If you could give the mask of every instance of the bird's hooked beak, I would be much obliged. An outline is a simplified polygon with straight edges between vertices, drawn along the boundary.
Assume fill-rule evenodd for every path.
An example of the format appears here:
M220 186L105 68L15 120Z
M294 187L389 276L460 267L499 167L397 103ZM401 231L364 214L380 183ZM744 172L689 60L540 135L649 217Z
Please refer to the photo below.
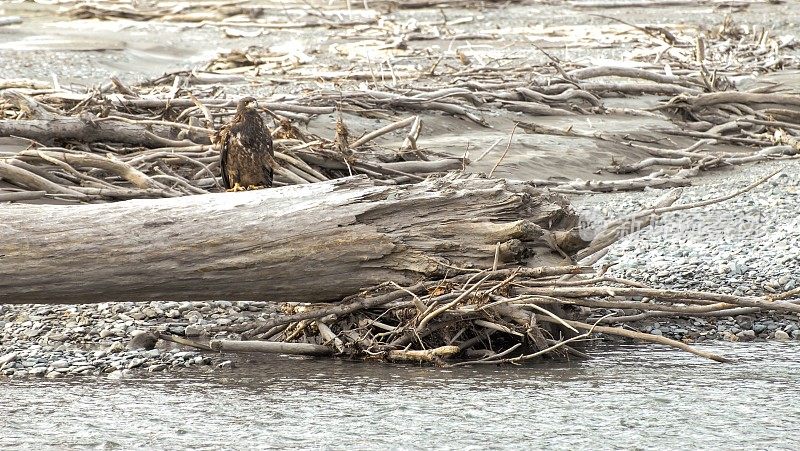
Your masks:
M257 111L258 107L258 104L256 99L252 97L246 97L241 99L240 99L237 110L241 113L248 110L252 109Z

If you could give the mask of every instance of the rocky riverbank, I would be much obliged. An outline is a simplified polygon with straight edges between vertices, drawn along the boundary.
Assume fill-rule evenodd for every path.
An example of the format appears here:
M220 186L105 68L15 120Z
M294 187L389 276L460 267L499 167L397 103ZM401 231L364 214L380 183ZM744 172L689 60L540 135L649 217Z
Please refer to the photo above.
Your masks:
M203 339L236 336L236 331L258 319L265 319L276 314L276 305L259 302L244 302L213 301L209 302L164 302L79 305L38 305L0 306L0 374L7 376L20 376L29 375L55 378L67 375L106 375L112 378L122 377L131 370L155 372L201 366L209 368L224 368L233 364L222 355L202 352L162 340L156 345L155 341L141 338L157 333Z
M725 196L781 168L781 172L761 186L729 200L700 208L669 213L661 218L652 226L632 233L615 244L600 264L614 264L608 272L618 277L638 281L657 288L700 290L736 295L754 296L793 290L800 284L800 161L791 160L771 162L711 175L695 186L685 188L678 203L688 203ZM795 314L760 313L728 317L704 317L681 321L659 322L657 318L637 325L640 330L681 340L727 339L747 341L757 339L800 339L800 317ZM586 195L571 200L587 222L597 226L607 220L635 212L654 204L656 199L664 193L660 190L647 190L639 193Z

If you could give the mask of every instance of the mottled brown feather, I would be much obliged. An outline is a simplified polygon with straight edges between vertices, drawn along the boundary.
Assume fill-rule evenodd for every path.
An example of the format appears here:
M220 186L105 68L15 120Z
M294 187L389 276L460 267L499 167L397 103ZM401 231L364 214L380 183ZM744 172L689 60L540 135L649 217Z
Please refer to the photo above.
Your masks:
M256 186L272 187L273 178L274 153L271 135L262 118L254 107L248 105L256 101L252 98L246 98L239 101L237 112L229 123L222 126L215 136L213 140L221 145L220 164L223 183L226 189L231 189L237 182L241 187Z

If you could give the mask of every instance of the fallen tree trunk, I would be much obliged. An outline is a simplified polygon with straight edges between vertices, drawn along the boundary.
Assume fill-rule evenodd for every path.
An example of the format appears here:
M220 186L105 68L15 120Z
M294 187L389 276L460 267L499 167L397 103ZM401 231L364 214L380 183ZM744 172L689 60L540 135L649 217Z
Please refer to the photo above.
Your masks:
M48 144L59 141L101 142L122 143L152 148L163 147L183 147L196 145L196 143L186 140L175 140L162 137L174 134L170 127L164 126L152 126L148 128L141 125L115 121L98 121L87 118L67 117L58 118L27 120L0 120L0 137L12 136L25 138Z
M379 186L362 176L320 183L254 191L83 205L9 205L0 210L0 303L86 303L116 301L188 300L216 299L314 302L337 300L388 280L409 286L424 277L452 271L452 266L492 267L495 261L519 264L535 256L538 263L562 242L567 252L574 252L576 232L570 232L577 222L563 198L516 182L453 175L413 185Z

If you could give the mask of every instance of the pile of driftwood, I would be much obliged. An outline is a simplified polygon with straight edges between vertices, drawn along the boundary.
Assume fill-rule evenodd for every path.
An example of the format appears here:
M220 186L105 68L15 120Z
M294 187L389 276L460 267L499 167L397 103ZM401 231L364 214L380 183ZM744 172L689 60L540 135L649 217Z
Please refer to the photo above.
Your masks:
M624 323L655 317L730 316L763 311L800 312L800 290L760 297L648 288L640 283L613 277L592 266L625 231L644 227L663 213L724 201L766 181L768 176L727 197L674 206L679 192L670 192L652 208L610 223L590 243L582 240L577 218L560 195L519 182L453 174L415 184L379 185L365 176L265 190L126 202L78 205L14 205L3 208L4 239L0 243L0 294L6 303L86 303L120 301L236 299L281 302L285 314L219 331L226 339L211 336L201 339L161 334L161 338L200 348L230 352L264 352L426 362L448 365L517 363L545 356L584 355L572 346L598 333L672 346L721 362L726 359L674 340L624 328Z
M209 139L221 121L225 121L235 110L236 101L211 97L198 97L190 91L138 95L115 78L112 86L122 93L113 94L101 89L84 93L34 88L1 90L0 107L5 120L0 120L0 136L23 138L29 143L28 149L18 152L0 152L0 178L15 187L2 189L5 201L48 197L66 200L95 201L151 197L171 197L220 191L218 151ZM350 137L346 125L339 120L334 137L324 138L300 130L292 121L308 121L307 115L335 113L335 106L306 106L293 102L264 102L260 104L272 114L275 124L272 130L276 159L281 168L276 169L275 186L314 183L357 174L365 174L384 183L395 184L422 180L428 174L463 168L467 160L420 151L415 144L422 128L419 116L411 116L359 137ZM369 146L374 138L407 128L406 141L396 149L386 150Z
M603 334L675 347L718 362L727 361L724 357L697 349L683 342L626 328L625 324L653 318L700 317L705 316L726 317L772 310L800 313L800 289L768 296L738 296L697 291L654 289L637 282L605 275L606 268L594 269L590 266L604 254L604 250L633 226L639 228L666 212L694 208L729 199L757 186L770 178L773 174L727 196L691 204L671 205L677 198L676 192L669 193L655 206L611 223L590 243L576 243L580 250L563 246L570 254L562 266L519 267L502 263L498 243L498 256L493 265L480 268L446 265L443 274L408 286L386 283L347 298L335 305L285 304L285 314L244 330L243 341L212 340L208 345L181 339L176 341L201 348L235 352L255 352L345 356L350 358L429 362L445 366L480 364L518 363L544 357L585 357L584 353L573 347L575 343L591 340L592 334Z
M197 194L219 190L217 153L208 137L231 113L236 99L229 91L251 83L291 86L291 92L258 99L272 114L278 162L277 185L317 182L362 173L389 183L420 181L428 174L466 167L466 159L438 153L434 145L422 150L416 146L423 122L432 115L449 115L486 127L496 127L493 117L512 117L515 123L503 155L511 148L515 132L596 140L598 146L628 146L647 158L600 162L597 169L612 174L600 180L531 180L535 185L566 193L686 186L694 175L713 168L770 159L796 157L800 146L800 94L774 83L746 86L752 74L799 67L794 37L777 37L767 29L737 25L729 16L709 29L631 24L610 16L598 16L606 24L575 30L571 27L499 29L470 16L400 21L380 15L385 2L367 2L363 5L334 2L314 9L305 3L266 2L255 5L237 2L159 2L134 8L124 2L77 3L65 11L72 17L110 19L121 17L219 27L232 37L248 37L256 30L320 26L331 39L326 53L301 46L248 47L222 54L200 69L170 73L131 87L116 78L98 87L85 89L27 80L0 80L0 137L17 136L31 141L29 150L0 153L0 177L17 188L2 188L9 200L41 196L90 201ZM561 43L631 47L625 62L596 64L584 59L566 62L527 40L520 40L523 31ZM313 117L340 113L384 120L387 126L363 136L350 136L341 117L334 136L315 136L303 128ZM640 134L598 132L589 121L605 116L631 116L665 122ZM372 139L407 128L406 142L390 150L373 146ZM479 149L478 160L503 148L499 140L487 149ZM451 42L446 49L424 44L437 41Z
M795 156L800 148L800 95L770 87L751 91L718 91L702 86L702 78L660 74L652 70L602 66L564 71L533 80L486 84L470 80L445 87L417 87L334 91L318 90L299 96L261 99L260 105L273 115L277 163L276 185L317 182L362 173L389 183L421 181L426 174L464 168L469 161L429 149L421 150L416 146L425 114L448 114L486 126L485 114L502 110L525 113L516 127L527 133L587 138L615 145L626 145L652 155L642 161L614 162L603 170L618 174L632 174L631 179L608 181L534 180L534 184L567 193L685 186L691 177L711 168ZM16 187L52 197L85 201L199 194L219 190L218 153L208 137L233 111L236 100L220 98L220 88L214 85L193 85L192 77L175 74L138 87L127 87L116 79L101 88L82 93L27 83L6 83L0 104L4 120L0 122L0 136L19 137L31 142L27 151L0 153L0 176ZM581 117L609 114L623 114L669 119L680 127L660 128L657 133L694 140L686 147L662 146L659 140L647 142L622 134L585 130ZM384 118L401 117L364 136L352 136L339 116L335 136L320 137L303 130L302 124L319 115L344 113L370 117L382 112ZM664 103L647 109L605 107L604 99L617 95L670 95ZM406 128L407 138L398 148L384 149L370 144L375 138ZM563 128L535 122L538 116L574 117L577 125ZM631 82L592 82L597 76L636 80ZM717 142L735 146L733 151L712 151Z
M341 21L342 15L349 14L375 16L377 12L383 12L401 9L441 8L452 7L501 7L522 0L477 0L471 1L447 0L331 0L314 4L301 0L270 0L254 2L247 0L199 1L159 1L134 5L124 0L103 0L88 2L80 0L60 0L61 4L68 5L63 12L70 17L84 19L91 18L109 20L124 18L132 20L174 22L198 22L204 24L234 24L241 23L268 28L329 27L333 28L377 23L377 16L368 21Z

